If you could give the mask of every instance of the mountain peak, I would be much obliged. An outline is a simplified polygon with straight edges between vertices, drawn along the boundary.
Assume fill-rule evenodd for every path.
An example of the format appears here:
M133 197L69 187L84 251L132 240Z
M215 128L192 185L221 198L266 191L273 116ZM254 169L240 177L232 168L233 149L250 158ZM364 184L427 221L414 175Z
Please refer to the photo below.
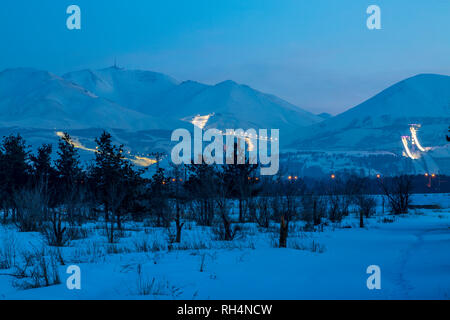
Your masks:
M107 67L100 70L111 70L124 71L125 69L125 68L117 66L118 65L114 65Z
M358 105L330 119L325 120L299 140L302 147L313 145L319 148L325 146L329 148L346 148L350 150L361 150L376 149L397 150L402 147L399 136L409 133L409 124L413 123L422 124L423 142L427 145L439 145L444 143L443 139L438 138L446 131L450 118L450 76L435 74L419 74L398 82Z
M231 87L240 86L239 84L232 80L226 80L221 82L220 82L215 85L215 86L219 87L220 86L229 86Z

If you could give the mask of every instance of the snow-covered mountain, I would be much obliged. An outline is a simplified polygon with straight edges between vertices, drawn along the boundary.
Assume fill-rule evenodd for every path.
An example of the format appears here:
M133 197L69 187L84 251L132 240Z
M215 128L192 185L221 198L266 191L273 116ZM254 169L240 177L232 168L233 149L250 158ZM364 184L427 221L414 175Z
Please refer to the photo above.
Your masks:
M198 115L212 115L206 126L225 129L254 128L280 129L282 133L291 132L300 126L305 126L320 122L320 118L272 95L265 94L244 85L240 85L232 81L226 81L213 86L192 81L180 82L163 74L147 71L131 70L112 67L95 71L86 70L69 73L60 77L45 71L30 69L10 69L0 73L0 109L2 113L0 125L5 127L9 126L68 129L101 128L120 128L134 131L152 129L161 129L172 130L184 125L180 123L182 119L191 119Z
M397 83L359 105L341 114L305 129L299 130L299 137L292 147L300 149L344 150L401 150L400 136L409 134L409 124L420 124L421 128L419 134L422 145L427 146L436 146L445 144L445 134L450 123L450 76L431 74L420 74Z
M173 94L169 95L164 102L169 113L177 115L177 117L183 117L199 115L211 115L205 127L211 127L223 129L232 128L255 128L280 129L281 134L286 133L291 133L299 127L306 126L320 122L322 119L287 102L274 96L257 91L248 86L239 84L230 80L225 81L213 86L207 86L195 83L184 83L172 90ZM185 96L180 106L179 96ZM185 87L190 87L188 93Z
M48 72L25 68L19 69L9 69L0 73L0 125L4 127L19 126L17 127L54 129L117 128L130 130L153 129L159 128L157 121L152 117L127 108L103 98L76 84Z
M145 71L123 69L114 67L96 71L86 70L70 73L63 76L63 77L99 96L115 102L127 108L153 116L163 118L162 122L168 119L176 120L192 118L199 115L212 115L205 127L215 127L223 129L256 128L279 129L283 132L291 132L301 126L307 126L323 120L319 117L272 95L266 94L253 89L245 85L241 85L229 80L212 86L192 81L187 81L180 83L174 79L163 74Z
M133 70L127 70L116 67L105 68L107 69L95 70L85 70L73 72L63 75L64 79L71 81L77 84L101 97L105 98L123 106L148 115L159 116L163 110L160 101L167 93L171 89L179 85L178 81L164 74L149 71Z

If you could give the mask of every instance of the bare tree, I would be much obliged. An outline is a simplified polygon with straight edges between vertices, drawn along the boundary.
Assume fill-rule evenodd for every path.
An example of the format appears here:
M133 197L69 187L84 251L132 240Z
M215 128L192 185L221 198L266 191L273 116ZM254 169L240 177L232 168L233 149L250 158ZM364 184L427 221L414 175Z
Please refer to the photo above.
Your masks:
M359 194L361 192L362 184L362 180L355 177L350 177L344 180L336 178L329 184L327 193L328 193L329 206L328 209L328 218L333 222L340 222L344 217L349 215L350 211L350 206L354 200L355 195Z
M213 165L204 164L194 164L188 165L189 177L185 185L193 202L193 207L197 208L195 218L198 224L207 226L211 226L214 220L216 207L215 203L216 191L215 187L218 182L216 174L216 169Z
M254 198L253 200L255 204L255 209L254 218L258 225L263 228L269 228L271 217L272 219L271 201L273 189L273 177L262 177L260 185L259 196Z
M360 220L360 228L364 228L364 217L367 218L374 214L376 206L376 202L374 198L368 195L364 194L360 194L355 197L355 203L358 209L359 216Z
M186 200L186 193L184 187L184 179L183 173L185 168L181 166L172 165L172 177L169 182L170 186L170 196L173 200L175 209L175 213L172 217L172 219L175 223L176 231L175 242L180 244L181 240L181 235L182 229L184 225L183 218L184 209Z
M279 246L284 248L287 246L287 242L289 227L289 223L297 216L300 206L299 202L299 198L304 192L304 186L303 181L299 180L284 180L280 176L278 180L278 191L280 202L280 233Z
M302 214L302 220L306 221L309 225L312 223L315 227L321 224L323 219L326 215L327 206L325 197L321 195L313 193L305 194L302 198L303 211Z
M218 213L220 221L218 228L213 231L218 235L220 240L230 241L234 239L240 229L239 225L232 225L232 221L229 215L230 208L229 203L229 186L228 186L225 178L227 173L225 170L220 170L216 168L215 171L215 176L216 182L211 186L211 190L214 194L214 198Z
M352 183L353 203L357 208L359 216L360 224L360 228L364 228L364 218L369 218L375 211L376 207L376 203L375 199L368 194L370 193L369 180L365 178L355 178L350 182Z
M49 245L52 246L60 247L64 246L68 239L66 236L66 232L67 228L62 220L64 215L61 208L55 209L57 208L51 208L50 213L49 222L45 223L42 231L46 238Z
M380 181L381 187L388 200L389 206L392 213L397 214L403 214L408 213L408 207L411 201L412 187L413 189L412 181L412 177L408 175L400 175L402 176L395 177L386 181Z

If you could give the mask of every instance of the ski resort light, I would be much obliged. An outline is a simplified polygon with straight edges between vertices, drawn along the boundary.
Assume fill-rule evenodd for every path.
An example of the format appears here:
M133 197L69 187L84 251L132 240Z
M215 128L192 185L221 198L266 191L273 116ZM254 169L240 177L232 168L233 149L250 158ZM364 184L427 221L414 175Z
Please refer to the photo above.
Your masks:
M331 179L335 179L336 178L335 174L332 174L331 177Z
M128 158L124 157L123 159L124 159L128 160L137 165L143 167L148 167L158 162L154 159L134 155L133 158ZM99 147L97 146L96 145L95 149L85 147L83 144L76 139L71 139L69 142L74 148L79 149L90 152L97 153L99 152ZM60 131L54 133L60 138L64 137L64 133ZM120 151L121 155L124 152Z
M380 179L382 177L380 176L382 175L378 174L376 175L377 179Z
M425 177L428 177L430 175L427 173L425 173Z
M431 176L433 178L437 177L435 176L437 175L433 173Z
M209 120L210 118L211 117L215 115L213 114L207 114L209 115L202 116L198 115L193 118L191 122L194 126L196 126L201 129L205 129L204 128Z
M415 125L415 124L410 126L410 130L412 138L413 144L415 144L420 151L425 152L426 152L426 150L420 143L417 137L417 129L414 127L418 127L420 125Z
M403 136L401 137L404 148L406 155L410 158L414 160L419 158L418 157L412 154L409 148L408 144L408 140L410 140L410 137L408 136Z

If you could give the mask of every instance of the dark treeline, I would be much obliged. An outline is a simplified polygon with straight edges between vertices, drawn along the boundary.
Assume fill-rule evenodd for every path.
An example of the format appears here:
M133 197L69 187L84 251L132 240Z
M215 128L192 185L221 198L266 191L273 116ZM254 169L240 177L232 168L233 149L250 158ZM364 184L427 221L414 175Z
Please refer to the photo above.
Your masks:
M52 160L53 146L45 144L38 148L36 154L31 154L25 140L19 135L4 137L0 149L0 201L3 223L13 223L23 232L35 231L42 232L51 246L62 246L75 235L77 227L89 221L101 222L108 242L113 243L121 236L124 221L146 221L157 227L168 228L171 242L180 242L183 228L187 221L194 221L200 225L212 227L219 240L232 241L239 233L241 224L245 222L257 223L261 228L269 228L274 222L280 229L279 247L285 247L291 221L303 220L312 231L329 222L339 222L353 210L360 216L360 226L364 227L364 218L369 217L375 212L376 202L371 194L384 193L383 207L395 214L407 213L416 177L407 176L372 179L350 176L345 178L335 177L323 180L307 180L281 173L271 177L258 177L258 166L249 163L217 166L204 164L175 166L165 169L159 167L151 178L143 178L145 169L139 169L123 157L123 146L114 145L110 134L105 132L96 140L97 148L94 161L85 166L80 162L79 155L66 132L59 142L56 160Z

